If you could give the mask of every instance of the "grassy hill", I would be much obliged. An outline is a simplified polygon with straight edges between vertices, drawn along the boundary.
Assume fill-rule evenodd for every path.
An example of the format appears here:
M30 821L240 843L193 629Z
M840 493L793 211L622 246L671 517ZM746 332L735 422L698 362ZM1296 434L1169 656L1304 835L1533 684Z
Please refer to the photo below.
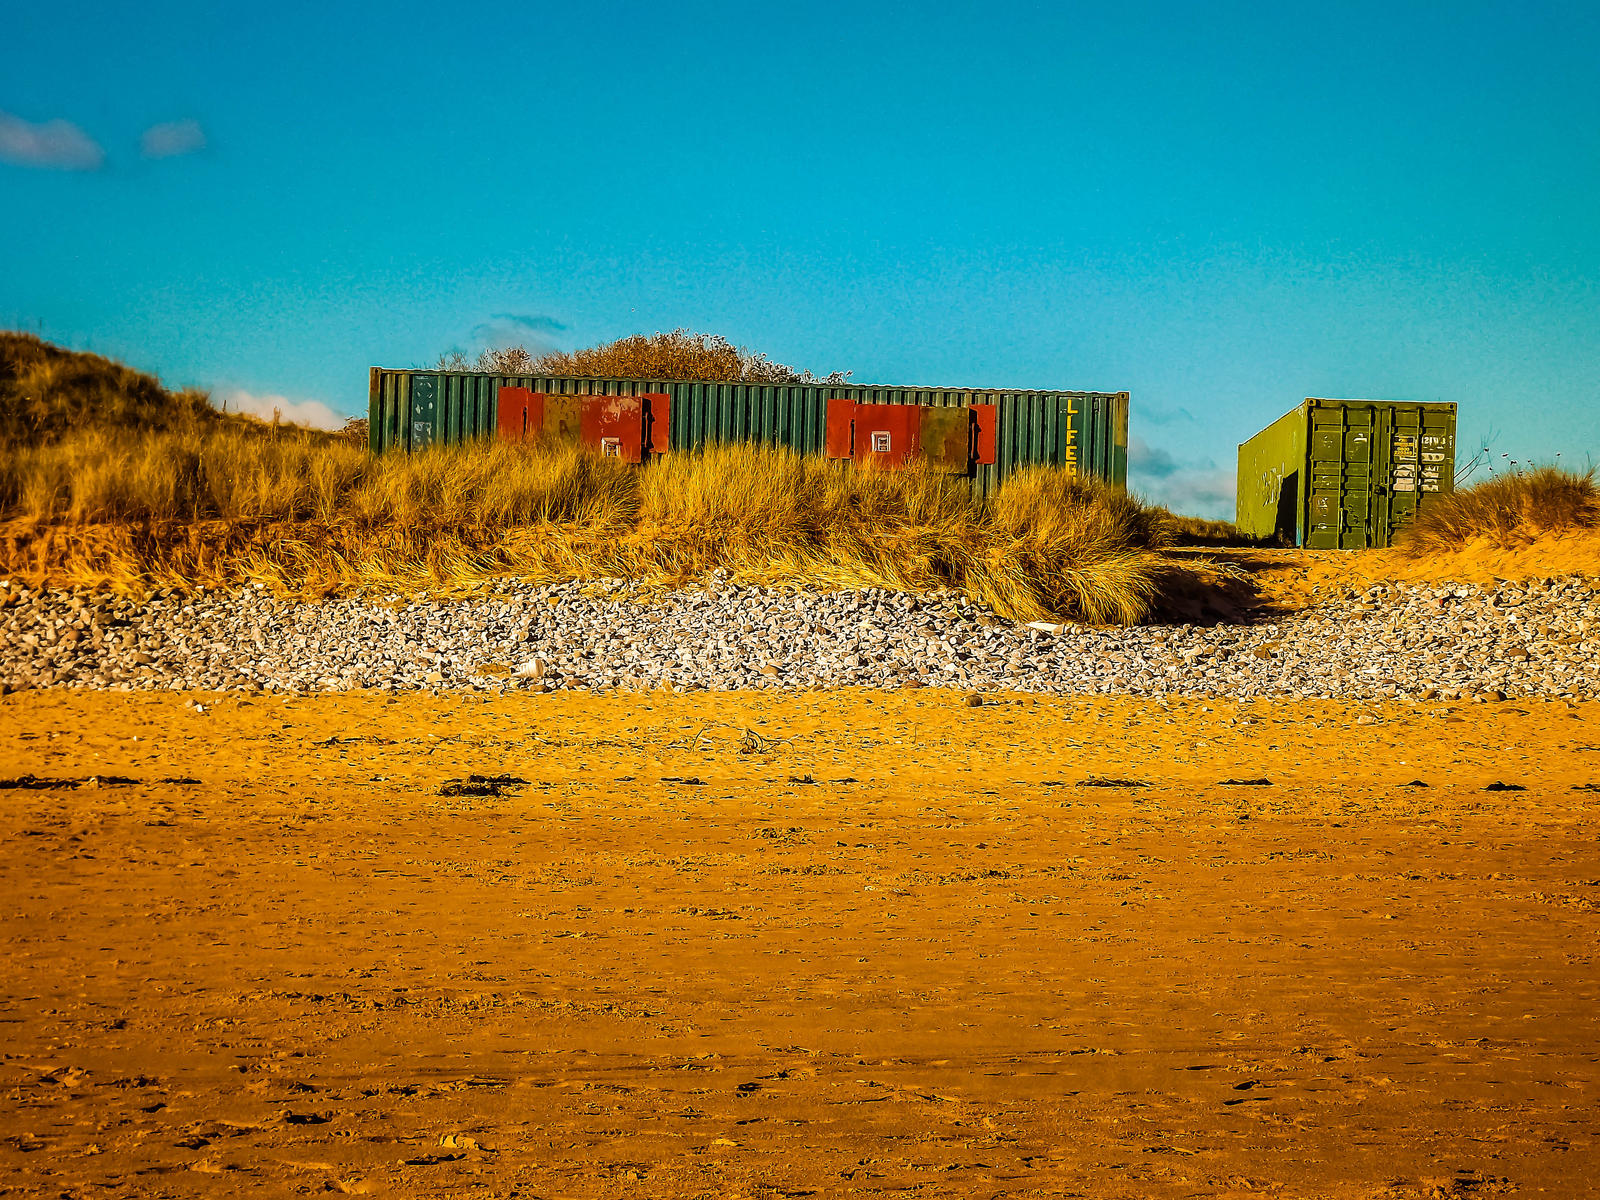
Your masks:
M169 391L154 378L98 355L67 350L25 333L0 331L0 446L40 445L54 442L73 431L89 428L145 432L214 426L226 420L200 391Z

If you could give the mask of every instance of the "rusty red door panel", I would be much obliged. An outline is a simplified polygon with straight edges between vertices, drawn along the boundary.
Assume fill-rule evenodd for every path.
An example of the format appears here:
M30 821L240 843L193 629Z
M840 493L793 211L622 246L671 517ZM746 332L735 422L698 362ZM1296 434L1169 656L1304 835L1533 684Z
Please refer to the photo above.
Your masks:
M513 441L536 440L542 435L545 395L523 388L502 386L497 395L497 435L500 439Z
M969 472L972 460L972 420L968 406L930 406L922 408L918 441L923 457L943 470L956 474L965 474Z
M646 393L641 398L645 403L647 423L647 442L646 449L650 455L662 455L668 453L670 446L670 429L671 399L667 393Z
M858 404L855 413L855 462L891 467L903 467L920 453L921 406L908 404Z
M584 445L597 448L602 456L619 458L623 461L636 464L642 462L644 443L644 406L641 398L618 396L592 396L583 398L585 402L581 412L581 439Z
M826 403L826 428L825 445L827 457L831 459L848 459L854 457L853 428L857 406L855 402L846 398L829 398Z
M980 465L988 465L997 463L997 443L996 436L998 417L998 406L994 404L972 404L970 408L973 415L975 431L974 438L974 461Z
M560 394L551 394L546 396L544 408L543 429L544 436L552 442L570 444L583 444L582 423L589 398Z

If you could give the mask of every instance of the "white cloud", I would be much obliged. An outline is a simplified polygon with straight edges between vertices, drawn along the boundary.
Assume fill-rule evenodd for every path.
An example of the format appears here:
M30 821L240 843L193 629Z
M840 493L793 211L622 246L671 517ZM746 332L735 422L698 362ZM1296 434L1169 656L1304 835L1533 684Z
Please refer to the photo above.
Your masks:
M1179 467L1157 478L1142 477L1130 465L1130 487L1151 503L1163 505L1178 514L1231 521L1235 518L1236 473L1209 466L1202 468Z
M34 124L8 113L0 112L0 159L19 165L51 169L74 170L98 170L104 163L105 157L103 149L76 124L60 119Z
M1236 472L1218 468L1214 460L1207 457L1184 457L1135 435L1129 446L1129 486L1150 502L1164 506L1179 514L1213 519L1234 520Z
M224 411L251 415L270 422L276 412L280 421L328 430L340 429L347 419L320 401L310 400L294 402L281 395L251 393L242 389L236 388L213 395L213 402Z
M207 139L199 123L192 118L153 125L144 131L140 144L141 154L148 159L159 159L195 153L206 148Z

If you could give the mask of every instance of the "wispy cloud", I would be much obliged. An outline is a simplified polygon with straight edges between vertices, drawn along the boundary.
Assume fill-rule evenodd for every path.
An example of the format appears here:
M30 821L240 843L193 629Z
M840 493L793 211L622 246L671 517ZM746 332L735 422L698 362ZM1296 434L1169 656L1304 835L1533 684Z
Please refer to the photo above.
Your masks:
M1150 424L1165 425L1176 422L1187 423L1194 423L1196 419L1190 411L1181 406L1171 409L1142 405L1139 410L1139 419Z
M1130 485L1148 501L1162 505L1179 514L1230 521L1235 517L1236 476L1234 472L1215 469L1180 468L1165 477L1149 482L1134 478L1130 468Z
M207 145L206 135L198 122L192 118L152 125L141 135L140 150L145 159L162 159L195 153L205 149Z
M1141 438L1133 437L1129 447L1129 486L1152 503L1163 505L1179 514L1226 520L1233 520L1236 477L1233 471L1221 469L1209 458L1190 460L1181 459L1165 448L1152 445Z
M567 325L548 315L499 313L474 327L470 335L473 343L494 349L521 346L535 352L557 348L553 336L567 330Z
M32 123L8 113L0 112L0 160L18 165L48 169L91 171L99 169L105 162L105 154L101 147L78 126L61 118L39 123Z
M1134 437L1130 439L1129 454L1129 471L1140 475L1158 479L1169 477L1180 469L1176 458L1168 451L1162 448L1152 446L1142 438Z
M274 419L275 412L280 421L322 429L338 429L344 425L346 418L337 413L324 403L315 400L291 401L284 396L272 394L255 394L239 388L234 388L213 395L213 403L225 411L246 414L270 421Z

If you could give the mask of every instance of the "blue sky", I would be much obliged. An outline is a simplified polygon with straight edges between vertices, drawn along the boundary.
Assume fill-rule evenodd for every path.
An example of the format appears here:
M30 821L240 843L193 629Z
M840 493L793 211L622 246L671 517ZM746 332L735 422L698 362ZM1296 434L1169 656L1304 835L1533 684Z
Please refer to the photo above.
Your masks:
M853 370L855 381L1131 391L1136 487L1196 513L1230 515L1235 444L1308 395L1458 401L1463 445L1493 436L1495 455L1582 462L1600 452L1600 5L1585 3L1084 4L590 5L13 5L0 97L0 321L250 403L363 408L368 365L420 366L522 317L562 347L680 326L715 332L801 368Z

